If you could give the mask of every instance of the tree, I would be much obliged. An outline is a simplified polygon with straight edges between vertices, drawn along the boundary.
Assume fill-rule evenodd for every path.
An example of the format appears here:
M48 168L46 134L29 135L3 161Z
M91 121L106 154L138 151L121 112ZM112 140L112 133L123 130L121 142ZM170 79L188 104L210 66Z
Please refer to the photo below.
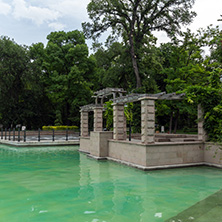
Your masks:
M21 101L21 97L22 91L24 87L24 83L23 80L27 74L28 68L27 64L29 63L27 54L26 49L18 45L13 41L6 37L2 37L0 40L0 96L1 108L0 106L2 116L2 120L4 125L8 125L12 123L20 121L18 114Z
M96 71L98 75L100 84L101 84L101 88L111 87L115 88L117 87L126 89L130 89L132 86L132 81L131 81L133 74L131 71L129 64L130 62L127 55L126 50L126 49L123 44L118 42L114 42L114 43L107 45L107 50L106 48L105 50L103 46L97 47L96 52L94 55L95 59L96 59L97 69Z
M100 44L95 44L94 51L96 51L94 55L95 59L96 59L97 69L96 71L98 75L100 84L102 88L109 87L116 87L123 88L130 92L132 92L136 87L133 70L132 71L131 64L129 54L128 46L122 42L123 43L115 42L106 42L104 47ZM141 58L139 62L140 66L141 76L143 87L139 89L141 93L156 93L158 88L155 80L157 76L162 68L161 53L159 49L155 46L156 42L156 38L151 37L147 42L146 46L140 50Z
M83 33L77 30L65 33L64 31L54 32L50 33L47 37L48 43L45 49L44 59L42 64L43 74L44 72L45 85L47 94L51 101L53 106L50 108L54 110L55 119L54 124L59 125L64 124L68 125L73 124L79 124L79 107L85 105L90 101L92 92L94 86L91 82L94 78L94 72L95 62L93 58L88 56L88 50Z
M137 84L137 88L141 87L141 79L139 71L138 62L141 59L140 50L143 46L145 42L144 40L150 35L152 31L161 30L165 31L169 35L171 36L179 32L180 25L186 25L190 23L196 14L190 10L194 4L194 0L118 0L91 0L87 8L89 16L93 23L83 23L83 29L87 37L98 37L102 33L108 29L111 28L113 32L121 35L123 39L129 46L133 68Z
M208 141L221 142L222 140L222 89L221 91L222 84L220 80L220 77L222 73L222 69L218 68L211 72L209 77L208 80L208 85L203 87L204 86L197 86L199 85L191 86L189 87L185 90L188 102L192 103L193 104L201 104L202 107L204 111L203 118L204 116L204 129L206 130L208 137Z
M205 29L201 29L195 34L188 30L182 33L180 39L174 38L172 42L160 45L160 49L163 57L163 69L161 73L165 79L162 83L165 90L169 93L179 91L184 91L189 93L190 88L207 95L195 95L196 97L201 98L207 102L207 97L211 91L216 95L212 89L213 88L220 89L221 83L220 84L221 66L221 33L219 29L210 26ZM158 108L160 108L157 113L158 119L163 120L162 115L167 112L171 115L170 119L169 130L170 132L173 120L175 118L175 122L183 126L191 126L191 122L195 127L197 115L196 111L197 107L192 104L186 103L176 103L168 102L163 105L162 102ZM206 55L203 50L207 48L209 49L210 55ZM178 114L177 110L180 110L180 119L178 119ZM213 105L211 103L211 108L216 104L214 102ZM164 107L166 112L162 111ZM198 100L201 103L205 103L202 101ZM211 111L207 108L208 112L212 112Z
M15 124L23 124L30 128L39 128L42 124L48 117L49 110L45 107L43 90L41 80L41 74L38 69L36 64L31 60L30 53L28 47L18 45L18 44L11 40L7 37L1 37L0 40L0 104L1 102L0 111L1 121L5 127L15 126Z

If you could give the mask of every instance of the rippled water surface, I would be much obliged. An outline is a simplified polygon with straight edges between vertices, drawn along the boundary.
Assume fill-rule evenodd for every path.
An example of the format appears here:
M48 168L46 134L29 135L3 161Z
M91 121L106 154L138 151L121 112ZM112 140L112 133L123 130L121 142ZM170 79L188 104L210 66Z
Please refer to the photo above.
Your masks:
M88 158L83 154L77 152L78 147L71 149L67 147L59 148L21 148L17 149L0 145L0 221L7 222L44 221L109 222L135 222L139 221L143 222L162 221L166 220L170 218L194 204L213 194L222 188L222 178L220 169L201 167L165 170L145 172L115 163L106 161L98 162Z

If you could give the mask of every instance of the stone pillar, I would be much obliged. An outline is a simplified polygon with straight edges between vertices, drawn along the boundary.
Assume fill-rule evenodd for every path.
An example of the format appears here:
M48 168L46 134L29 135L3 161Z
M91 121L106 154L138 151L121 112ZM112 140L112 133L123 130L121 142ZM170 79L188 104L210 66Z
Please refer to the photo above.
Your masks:
M84 137L88 137L88 129L89 131L88 126L88 111L81 111L81 136Z
M113 138L116 140L126 140L126 123L124 111L124 104L113 104Z
M127 120L124 112L124 138L127 139Z
M141 139L142 143L146 144L150 144L155 142L155 98L149 97L145 97L147 98L143 98L139 99L141 100Z
M103 131L103 107L95 107L94 110L94 132Z
M198 106L198 140L206 141L206 133L203 127L204 121L204 117L203 119L204 112L200 104Z

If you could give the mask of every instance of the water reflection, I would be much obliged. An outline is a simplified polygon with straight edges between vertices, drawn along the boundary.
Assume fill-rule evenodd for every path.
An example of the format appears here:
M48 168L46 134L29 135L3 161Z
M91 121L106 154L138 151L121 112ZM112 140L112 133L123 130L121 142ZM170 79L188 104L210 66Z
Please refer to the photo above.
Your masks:
M129 222L142 221L163 221L170 218L194 204L221 189L222 179L220 176L220 170L206 167L202 167L144 172L111 162L106 161L100 162L90 159L76 150L69 150L62 148L55 150L54 148L29 150L31 149L5 149L0 148L0 162L1 166L0 177L0 194L1 198L0 205L1 209L0 216L5 221L15 221L17 217L30 218L28 221L61 221L61 217L66 221L125 221Z

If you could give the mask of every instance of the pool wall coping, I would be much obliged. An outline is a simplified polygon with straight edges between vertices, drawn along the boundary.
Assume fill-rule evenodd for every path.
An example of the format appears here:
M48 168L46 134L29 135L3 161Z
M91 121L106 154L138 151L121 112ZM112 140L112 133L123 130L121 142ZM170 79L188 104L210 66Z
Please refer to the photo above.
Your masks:
M8 145L16 147L27 147L44 146L67 146L78 145L80 144L79 140L75 140L63 141L50 141L52 140L44 141L39 141L41 142L35 141L30 141L26 142L20 141L21 142L16 141L2 140L0 140L0 144Z

